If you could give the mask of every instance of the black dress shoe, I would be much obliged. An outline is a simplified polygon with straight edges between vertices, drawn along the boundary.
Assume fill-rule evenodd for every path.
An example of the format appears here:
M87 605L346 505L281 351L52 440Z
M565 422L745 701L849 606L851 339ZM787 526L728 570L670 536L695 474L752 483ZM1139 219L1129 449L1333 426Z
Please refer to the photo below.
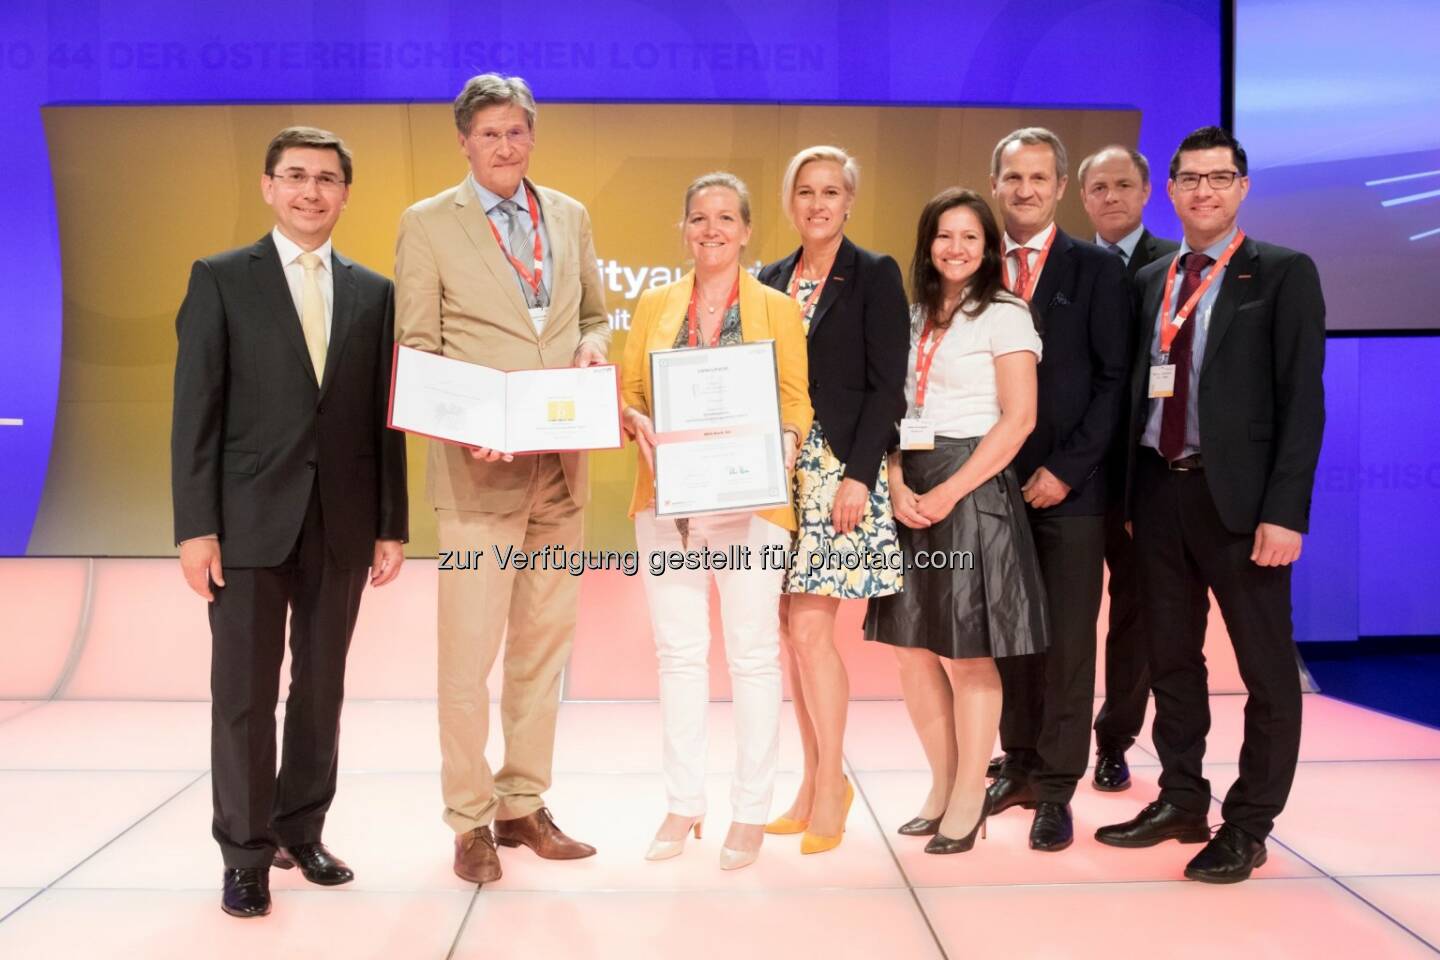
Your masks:
M976 823L965 837L957 838L949 838L938 832L938 824L934 835L926 844L924 852L928 854L944 855L965 852L972 850L977 834L983 838L987 835L987 820L992 811L993 800L988 790L982 801L980 814Z
M992 813L998 814L1013 806L1019 805L1026 809L1035 809L1037 802L1033 785L1029 780L1022 780L1005 776L1001 776L988 786L987 793L991 800Z
M227 914L240 918L262 917L270 913L271 899L268 882L268 868L227 868L223 875L222 909Z
M1005 754L991 758L987 766L986 777L992 780L999 777L1005 760Z
M282 869L291 869L298 865L305 880L318 885L332 886L347 883L354 879L353 871L343 861L336 857L319 841L279 848L274 856L273 865Z
M1187 812L1165 801L1155 801L1148 805L1132 820L1099 828L1095 835L1097 841L1112 846L1132 848L1152 846L1171 839L1187 844L1208 842L1211 836L1206 815Z
M925 818L917 816L904 824L897 829L897 833L908 836L932 836L938 833L940 818Z
M1038 803L1029 836L1029 845L1031 849L1044 852L1058 852L1069 847L1073 841L1073 821L1069 804L1046 801Z
M1253 870L1268 861L1265 844L1229 823L1224 823L1207 844L1189 863L1183 873L1187 878L1201 882L1218 884L1237 883L1249 878Z
M1098 748L1096 755L1096 761L1092 785L1098 790L1106 792L1117 792L1127 790L1131 785L1131 776L1125 757L1125 751L1109 748Z

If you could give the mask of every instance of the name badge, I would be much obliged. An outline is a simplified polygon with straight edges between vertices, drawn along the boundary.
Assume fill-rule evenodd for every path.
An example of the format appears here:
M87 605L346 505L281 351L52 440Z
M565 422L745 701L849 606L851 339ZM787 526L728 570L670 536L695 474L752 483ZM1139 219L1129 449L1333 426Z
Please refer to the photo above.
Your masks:
M1176 373L1176 364L1154 364L1150 368L1148 397L1152 399L1173 397L1174 389Z
M934 424L918 418L905 418L900 421L900 450L933 450L935 445Z
M548 308L544 307L530 307L528 313L538 335L542 332L547 318Z

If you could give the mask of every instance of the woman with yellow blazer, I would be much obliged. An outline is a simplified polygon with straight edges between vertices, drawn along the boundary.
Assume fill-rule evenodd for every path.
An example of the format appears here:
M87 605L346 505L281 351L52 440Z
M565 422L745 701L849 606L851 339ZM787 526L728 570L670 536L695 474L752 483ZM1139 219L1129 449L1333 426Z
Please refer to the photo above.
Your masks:
M757 858L769 812L777 763L781 689L778 604L784 575L783 564L761 562L764 550L788 549L796 523L793 505L760 511L681 518L656 518L653 508L653 426L648 354L657 350L712 347L767 340L775 341L787 472L793 469L800 442L810 428L813 414L808 395L807 350L798 303L758 282L740 267L741 254L750 236L750 202L745 184L729 173L711 173L697 179L687 188L682 233L696 270L672 284L644 292L635 310L623 360L624 423L641 454L631 508L643 569L649 569L649 555L658 551L726 551L733 546L749 547L749 568L713 571L720 598L726 655L732 682L737 756L731 792L732 822L719 858L722 869L742 868ZM705 807L706 719L709 701L708 658L710 639L708 604L710 571L681 569L646 575L644 583L659 660L663 737L663 766L669 810L646 856L658 861L679 855L690 832L699 838Z

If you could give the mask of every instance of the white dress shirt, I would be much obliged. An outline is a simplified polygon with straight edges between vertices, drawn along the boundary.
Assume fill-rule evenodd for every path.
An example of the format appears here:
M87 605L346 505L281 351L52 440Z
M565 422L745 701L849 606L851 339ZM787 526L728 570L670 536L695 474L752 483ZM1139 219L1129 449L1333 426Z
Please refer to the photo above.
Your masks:
M1133 257L1136 248L1145 230L1143 223L1113 245L1120 248L1119 253L1127 267ZM1095 237L1095 243L1099 246L1108 250L1112 245L1097 233Z
M298 258L306 251L287 237L277 227L272 230L272 234L298 318L303 313L303 288L305 271ZM321 260L317 278L325 308L325 338L328 346L331 334L334 294L334 280L332 270L332 239L327 237L326 241L313 251Z

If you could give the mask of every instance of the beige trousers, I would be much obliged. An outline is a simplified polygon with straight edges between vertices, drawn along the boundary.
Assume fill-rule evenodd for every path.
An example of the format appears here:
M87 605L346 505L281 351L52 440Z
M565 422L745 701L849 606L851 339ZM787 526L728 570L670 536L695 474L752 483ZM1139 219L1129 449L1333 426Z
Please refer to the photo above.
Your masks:
M464 833L496 820L523 817L544 806L542 796L550 782L561 673L574 638L579 580L565 570L562 556L551 558L556 569L501 567L508 546L514 555L553 548L575 552L582 548L582 510L571 497L557 455L543 454L526 507L507 514L437 509L439 546L473 569L440 571L438 596L438 699L445 822L457 833ZM485 757L490 712L486 680L504 639L501 720L505 761L494 774Z

